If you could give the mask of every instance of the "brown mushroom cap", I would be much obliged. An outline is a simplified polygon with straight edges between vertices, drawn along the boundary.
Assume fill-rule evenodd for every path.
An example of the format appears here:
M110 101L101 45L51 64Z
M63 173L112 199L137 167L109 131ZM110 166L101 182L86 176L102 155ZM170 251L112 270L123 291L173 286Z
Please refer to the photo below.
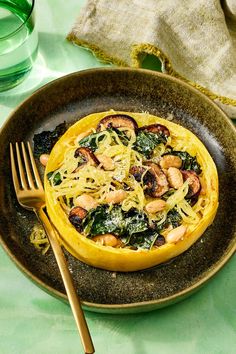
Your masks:
M159 124L150 124L152 125L147 125L139 128L139 130L143 130L146 131L156 134L164 133L163 134L168 137L169 135L170 137L170 133L168 129L168 128L163 125Z
M186 196L188 198L190 198L196 195L200 192L201 188L201 184L199 178L195 172L191 170L181 170L182 176L183 176L183 180L186 181L188 178L189 188L188 192Z
M168 189L168 182L166 176L159 166L151 161L148 161L144 164L150 168L147 170L140 166L132 166L130 170L130 172L138 182L140 182L142 178L142 174L143 176L143 181L146 188L144 191L147 194L153 197L159 197L165 193Z
M87 215L87 211L83 208L79 206L77 206L72 209L71 210L69 214L69 220L75 228L79 231L81 231L81 227L82 221L86 216Z
M125 127L127 128L136 130L138 127L137 122L131 116L123 114L113 114L115 115L110 115L103 118L99 123L96 130L99 131L103 130L110 127L117 128Z
M75 150L74 157L76 158L80 156L84 159L84 163L81 164L85 164L89 162L92 166L96 166L99 165L99 161L90 149L86 147L80 147Z
M137 182L141 182L142 176L146 170L146 169L140 166L133 166L130 168L130 172L134 177Z
M145 192L147 194L155 198L162 196L167 190L168 192L168 182L166 177L164 173L158 165L150 161L146 161L145 165L150 167L148 171L145 174L143 180L146 187Z

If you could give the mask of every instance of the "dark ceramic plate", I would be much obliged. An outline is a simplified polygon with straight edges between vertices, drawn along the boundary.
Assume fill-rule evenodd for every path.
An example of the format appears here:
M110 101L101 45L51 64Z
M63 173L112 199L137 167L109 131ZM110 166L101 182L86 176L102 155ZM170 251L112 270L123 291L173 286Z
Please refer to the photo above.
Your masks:
M5 124L0 134L0 177L1 181L0 198L0 232L4 249L27 276L47 292L66 301L64 287L51 250L44 256L37 252L29 241L29 235L33 226L37 221L33 214L21 208L17 203L11 180L9 161L9 141L32 140L35 133L54 128L63 121L74 122L87 114L111 109L138 112L147 111L152 114L171 119L189 129L201 139L209 151L218 168L220 186L219 209L214 222L199 240L187 251L170 262L152 269L130 273L115 273L94 268L82 263L66 252L70 269L72 273L78 293L83 301L84 307L92 311L109 312L135 312L156 309L176 302L191 294L215 274L226 262L235 251L236 243L236 192L235 188L236 182L236 134L233 125L220 109L207 98L196 90L178 80L165 75L145 70L121 69L106 69L102 68L75 73L64 77L50 83L36 92L18 107Z

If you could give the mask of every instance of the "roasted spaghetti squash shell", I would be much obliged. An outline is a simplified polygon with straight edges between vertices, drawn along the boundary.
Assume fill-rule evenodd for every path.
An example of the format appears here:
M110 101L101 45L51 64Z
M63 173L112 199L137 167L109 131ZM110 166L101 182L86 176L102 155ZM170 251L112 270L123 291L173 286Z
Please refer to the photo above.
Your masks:
M202 143L193 133L181 126L167 120L143 113L118 112L110 111L106 112L92 114L80 120L70 127L65 134L61 137L52 150L46 169L45 178L46 205L49 216L59 233L62 245L74 256L83 262L92 266L108 270L126 272L146 269L167 261L179 255L185 251L203 234L206 229L213 221L217 211L218 203L218 179L216 167L210 155L205 147ZM69 221L67 216L58 202L53 195L53 190L46 176L48 172L52 171L58 168L63 158L64 152L67 142L73 140L81 133L91 128L95 128L101 119L107 115L116 113L127 114L136 120L139 126L157 123L165 125L170 131L172 138L172 146L178 146L178 141L186 141L186 149L190 154L197 155L197 159L203 170L201 180L204 185L204 192L209 201L208 206L202 209L202 217L199 223L195 225L187 226L187 231L183 239L175 243L167 243L160 247L150 250L136 250L115 248L99 245L77 232Z

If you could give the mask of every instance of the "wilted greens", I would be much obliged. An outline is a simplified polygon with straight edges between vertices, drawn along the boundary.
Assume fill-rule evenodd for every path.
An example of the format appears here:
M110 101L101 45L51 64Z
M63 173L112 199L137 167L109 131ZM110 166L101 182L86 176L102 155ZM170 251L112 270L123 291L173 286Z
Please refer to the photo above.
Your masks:
M146 131L142 130L139 130L136 137L136 141L133 148L142 154L148 159L150 158L153 151L156 147L158 145L162 143L166 143L167 139L167 138L164 134L160 133L159 134Z
M147 215L143 212L141 212L136 209L132 209L125 213L121 208L121 206L113 206L112 208L108 205L101 205L94 209L90 210L82 222L82 228L85 235L91 237L108 233L111 233L120 238L124 245L133 247L134 248L141 248L150 249L158 238L161 239L162 244L165 242L163 237L159 233L160 230L151 229L149 225Z

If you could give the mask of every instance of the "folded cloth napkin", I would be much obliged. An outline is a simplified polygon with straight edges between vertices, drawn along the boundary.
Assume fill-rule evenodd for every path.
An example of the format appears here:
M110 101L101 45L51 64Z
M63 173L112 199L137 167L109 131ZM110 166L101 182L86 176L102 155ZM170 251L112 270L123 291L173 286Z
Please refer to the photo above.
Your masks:
M162 64L162 71L186 81L216 101L231 118L236 118L236 0L181 0L100 0L88 0L82 9L77 20L67 38L76 44L91 49L97 57L105 61L124 66L141 67L145 55L149 54L157 56Z

